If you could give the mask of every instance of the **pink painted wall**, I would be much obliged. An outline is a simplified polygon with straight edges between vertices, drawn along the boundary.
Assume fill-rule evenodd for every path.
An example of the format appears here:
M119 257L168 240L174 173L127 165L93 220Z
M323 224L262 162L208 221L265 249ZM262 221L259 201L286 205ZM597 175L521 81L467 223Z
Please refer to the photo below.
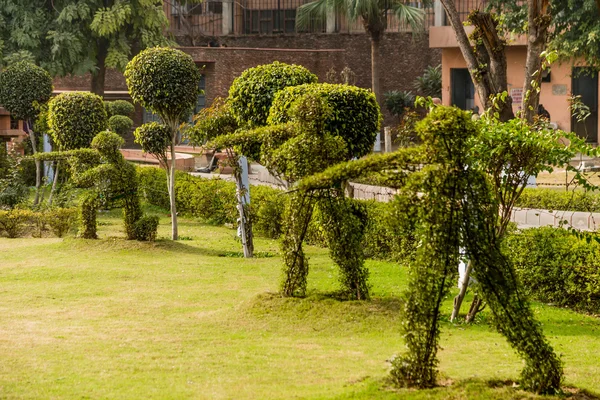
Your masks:
M567 131L571 129L569 106L568 99L571 95L571 80L572 62L567 62L552 64L551 71L551 82L541 84L540 102L550 113L552 122L556 122L560 129ZM522 46L507 47L508 81L509 94L511 89L523 88L525 70L526 48ZM450 105L451 98L450 87L450 68L467 68L459 48L443 48L442 53L442 101L444 105ZM481 102L476 94L475 104L482 110ZM519 104L515 104L513 108L515 112L519 109Z

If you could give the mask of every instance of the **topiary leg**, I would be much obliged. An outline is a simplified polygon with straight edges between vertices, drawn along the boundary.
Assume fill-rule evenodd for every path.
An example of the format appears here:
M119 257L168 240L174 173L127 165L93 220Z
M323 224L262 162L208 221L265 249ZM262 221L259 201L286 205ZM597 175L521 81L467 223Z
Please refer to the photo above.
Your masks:
M143 216L143 212L141 206L139 197L137 191L125 197L124 204L123 213L125 232L128 240L132 240L137 239L135 225L138 220Z
M498 331L505 336L511 345L525 361L525 366L521 374L521 387L537 393L552 394L560 392L563 373L561 361L545 338L541 326L535 319L528 302L521 290L513 266L502 252L500 246L500 240L497 235L496 227L498 216L497 207L493 202L483 176L475 176L468 187L463 201L465 242L468 254L475 266L473 273L480 285L480 291L493 314Z
M295 193L292 195L284 216L284 235L282 241L282 249L284 265L284 280L282 284L282 294L285 296L304 296L306 292L308 269L308 262L303 252L302 245L305 236L311 219L314 205L311 196L304 193L301 194Z
M331 258L339 266L341 275L340 280L345 294L352 299L364 300L369 299L368 270L364 265L364 254L362 244L366 226L366 210L362 205L344 197L342 192L338 190L333 190L318 201L320 221L326 235Z
M93 191L86 194L83 198L81 202L80 210L81 232L80 237L88 239L97 239L97 233L96 214L98 206L98 197L96 192Z

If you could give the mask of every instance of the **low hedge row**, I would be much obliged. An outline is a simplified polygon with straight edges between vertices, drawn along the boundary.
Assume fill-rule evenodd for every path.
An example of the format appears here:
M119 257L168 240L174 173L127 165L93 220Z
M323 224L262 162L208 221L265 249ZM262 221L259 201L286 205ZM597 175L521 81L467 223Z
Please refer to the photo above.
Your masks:
M567 191L561 190L532 188L530 189L525 189L516 204L517 207L541 209L554 210L563 210L589 212L600 212L600 193L577 191Z
M532 298L543 302L596 314L600 314L600 244L594 240L588 240L576 236L568 230L550 227L543 227L523 230L507 235L505 242L507 253L512 261L525 289Z
M78 211L76 208L55 208L42 211L34 211L16 208L11 210L0 210L0 234L3 234L10 238L15 238L30 234L35 237L42 237L44 233L49 231L58 237L62 237L74 226L77 219Z

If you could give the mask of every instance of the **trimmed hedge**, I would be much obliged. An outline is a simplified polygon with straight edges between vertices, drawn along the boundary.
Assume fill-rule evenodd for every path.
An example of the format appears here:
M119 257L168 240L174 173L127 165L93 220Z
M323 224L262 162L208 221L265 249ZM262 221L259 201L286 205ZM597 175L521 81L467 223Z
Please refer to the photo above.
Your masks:
M600 212L600 193L577 191L570 191L547 189L525 189L517 201L516 207L543 209L552 210L561 210L590 212Z
M317 76L304 67L297 65L290 65L276 61L270 64L257 66L246 70L234 80L229 90L229 103L233 114L240 125L254 127L262 126L266 124L270 108L276 93L287 87L317 82Z
M276 95L270 110L267 122L272 125L285 123L291 120L290 110L293 103L304 95L309 94L323 98L332 109L332 113L325 123L325 129L334 135L338 135L344 139L349 151L349 159L364 156L371 153L382 118L380 109L373 93L365 89L343 84L323 84L307 84L285 88Z
M542 302L597 314L600 313L600 245L594 240L588 240L576 236L567 230L549 227L543 227L523 230L507 235L505 242L507 253L511 259L527 293L533 298Z
M48 231L48 226L53 234L58 237L62 237L75 225L77 209L73 208L53 208L41 211L34 211L27 209L16 209L6 211L0 209L0 234L4 234L9 238L15 238L23 236L30 232L34 237L42 237L43 233Z

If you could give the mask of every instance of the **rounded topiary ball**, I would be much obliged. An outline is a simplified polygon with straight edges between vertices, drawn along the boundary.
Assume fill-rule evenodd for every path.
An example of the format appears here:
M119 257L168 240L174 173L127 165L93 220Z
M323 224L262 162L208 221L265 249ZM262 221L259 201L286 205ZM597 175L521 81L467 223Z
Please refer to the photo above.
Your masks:
M157 122L151 122L142 125L135 130L134 133L135 143L140 144L144 152L151 154L163 154L170 143L171 137L170 129L166 126Z
M239 77L234 80L229 91L229 103L233 114L240 125L246 125L250 127L262 126L266 125L268 113L276 93L286 87L318 82L317 76L304 67L296 65L290 65L278 62L262 65L245 70Z
M128 63L124 73L131 97L134 101L139 103L144 107L158 115L166 122L177 124L196 104L198 95L200 91L198 85L201 78L201 73L191 56L177 49L156 47L147 49L141 52Z
M107 116L102 99L100 96L87 92L74 92L70 93L62 93L55 97L49 102L48 113L48 124L52 136L55 142L61 150L70 150L89 147L93 138L99 133L107 129Z
M45 103L50 99L53 90L52 79L48 72L32 63L23 61L13 64L0 73L0 103L5 109L11 113L14 118L21 120L26 120L33 119L36 115L38 111L38 106Z
M272 124L279 124L289 122L292 118L292 105L299 99L306 95L313 95L324 99L330 110L323 124L323 129L333 134L342 137L347 146L349 158L360 157L369 154L372 150L377 133L380 129L381 115L380 109L374 95L371 91L354 86L342 84L308 84L285 88L276 95L271 108L267 123Z
M113 132L117 133L119 135L123 136L130 132L133 126L133 120L127 116L119 115L114 115L108 119L108 123L109 129Z
M117 154L117 153L124 143L124 140L114 132L104 131L97 134L93 139L91 143L91 147L99 151L102 155L106 155Z
M135 109L134 105L130 102L125 100L115 100L113 101L106 101L104 102L108 116L110 117L118 115L123 116L130 117L134 114Z

